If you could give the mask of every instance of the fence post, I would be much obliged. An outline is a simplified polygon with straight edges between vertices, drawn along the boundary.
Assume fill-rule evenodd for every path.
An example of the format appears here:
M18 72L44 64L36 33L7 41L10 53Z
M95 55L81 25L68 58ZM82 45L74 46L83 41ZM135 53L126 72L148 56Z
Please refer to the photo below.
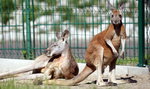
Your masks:
M30 0L26 0L26 34L27 44L26 48L27 46L27 58L32 59L32 50L31 39L31 35L30 22Z
M145 46L144 42L145 44L144 39L144 27L145 23L144 25L145 20L144 15L144 0L138 0L138 37L139 35L138 40L139 38L138 43L139 48L138 51L138 56L139 54L138 58L139 56L139 61L138 66L143 67L144 66L144 62L145 58L144 59L145 53L145 49L144 51L145 47Z

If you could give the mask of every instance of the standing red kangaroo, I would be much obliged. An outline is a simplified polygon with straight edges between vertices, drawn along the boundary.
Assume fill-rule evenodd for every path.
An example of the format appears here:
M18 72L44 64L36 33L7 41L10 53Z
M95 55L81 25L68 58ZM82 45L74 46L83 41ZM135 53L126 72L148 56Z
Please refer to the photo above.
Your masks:
M124 25L122 23L122 15L120 11L121 10L123 9L123 5L120 5L120 10L115 9L108 1L108 6L109 6L112 12L111 19L111 23L106 30L103 31L94 36L92 40L90 42L86 51L85 58L86 62L86 66L85 67L81 73L75 77L69 80L50 80L42 82L45 84L49 84L66 85L74 85L82 81L86 78L97 69L98 73L97 80L97 85L102 86L109 84L105 82L104 82L102 78L102 75L106 66L109 66L109 75L108 82L119 83L124 83L127 81L120 80L116 80L115 75L116 59L117 61L118 56L119 56L123 56L122 55L124 52L125 45L126 33ZM119 54L119 48L122 43L122 50L120 54L120 55Z

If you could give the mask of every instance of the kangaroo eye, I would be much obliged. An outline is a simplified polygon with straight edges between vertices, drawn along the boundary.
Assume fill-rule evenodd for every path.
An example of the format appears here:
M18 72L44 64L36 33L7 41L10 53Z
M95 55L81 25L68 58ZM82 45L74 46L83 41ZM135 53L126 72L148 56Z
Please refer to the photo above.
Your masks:
M114 15L110 16L113 17L114 17Z
M64 38L61 39L64 41Z
M122 16L123 15L119 15L120 19Z
M58 45L53 45L54 47Z

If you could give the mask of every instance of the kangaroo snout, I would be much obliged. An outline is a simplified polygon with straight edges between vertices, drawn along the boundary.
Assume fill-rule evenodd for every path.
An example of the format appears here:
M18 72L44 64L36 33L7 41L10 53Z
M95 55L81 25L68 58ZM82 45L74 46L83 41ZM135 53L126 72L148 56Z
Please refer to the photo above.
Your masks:
M44 55L45 53L47 57L51 57L52 56L51 51L50 49L45 49L44 51Z
M120 24L122 22L119 20L112 20L112 22L111 20L112 24Z

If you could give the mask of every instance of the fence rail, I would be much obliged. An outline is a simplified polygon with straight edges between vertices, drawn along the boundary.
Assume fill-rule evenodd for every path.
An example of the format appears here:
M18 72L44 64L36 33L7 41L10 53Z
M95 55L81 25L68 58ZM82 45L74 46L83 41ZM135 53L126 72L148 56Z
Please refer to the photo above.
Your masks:
M49 43L55 41L55 33L63 30L67 28L71 34L69 39L69 43L73 53L74 57L79 60L83 60L84 58L85 51L89 42L94 35L103 30L107 28L108 24L110 24L110 12L107 7L105 0L6 0L0 0L0 57L5 58L14 58L33 59L37 56L42 54L44 49L48 47ZM117 63L125 65L135 65L140 64L145 65L150 65L150 7L150 1L146 0L143 2L144 8L145 25L143 25L144 29L144 34L143 46L144 54L138 53L139 47L140 48L138 44L141 37L138 33L140 31L138 27L140 21L138 21L138 16L140 12L138 8L138 2L142 0L111 0L111 3L117 7L120 3L125 2L125 9L123 12L123 23L126 27L128 39L127 38L126 49L124 59L119 59ZM142 63L139 62L139 58L142 54L142 59Z

